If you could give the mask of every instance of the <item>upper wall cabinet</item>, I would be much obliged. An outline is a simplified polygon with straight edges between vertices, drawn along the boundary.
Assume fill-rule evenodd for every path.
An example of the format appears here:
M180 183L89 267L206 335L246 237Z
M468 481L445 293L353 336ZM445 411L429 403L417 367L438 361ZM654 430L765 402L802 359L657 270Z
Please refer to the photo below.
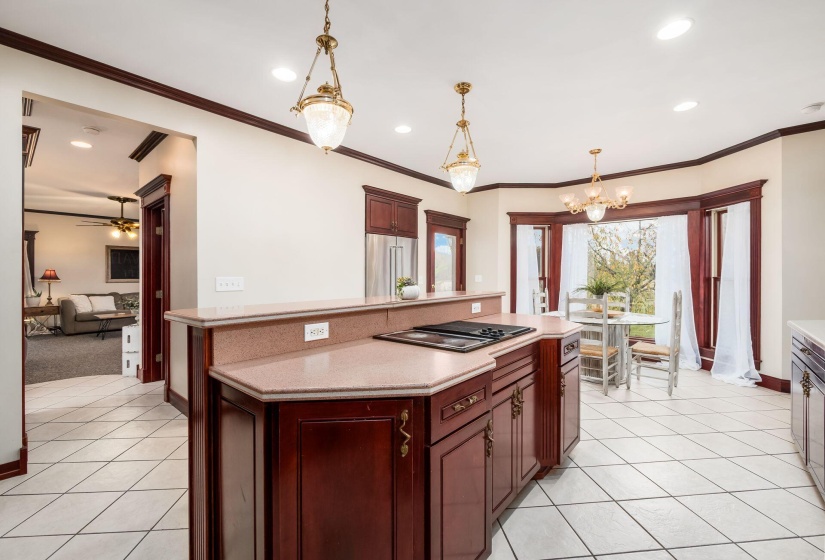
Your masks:
M422 201L420 199L365 185L363 187L366 194L366 233L370 233L414 238L418 238L418 204Z

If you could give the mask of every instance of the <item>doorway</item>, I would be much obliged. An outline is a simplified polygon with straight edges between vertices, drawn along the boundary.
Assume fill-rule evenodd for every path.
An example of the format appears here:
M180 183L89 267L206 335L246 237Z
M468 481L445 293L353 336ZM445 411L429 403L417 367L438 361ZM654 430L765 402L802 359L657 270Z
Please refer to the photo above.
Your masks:
M425 210L427 221L427 292L441 292L462 291L466 290L466 230L469 219L462 217L429 210Z

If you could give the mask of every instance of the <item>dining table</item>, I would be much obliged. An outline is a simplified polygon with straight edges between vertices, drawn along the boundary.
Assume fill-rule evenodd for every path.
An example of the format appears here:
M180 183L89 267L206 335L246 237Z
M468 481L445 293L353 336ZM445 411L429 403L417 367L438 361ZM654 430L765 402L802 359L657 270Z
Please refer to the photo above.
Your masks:
M629 331L631 326L665 324L671 321L666 318L650 314L630 312L617 312L611 310L608 319L608 326L610 330L608 344L619 348L621 375L616 378L617 385L626 380L625 375L630 375L632 353L629 347ZM568 320L587 325L600 325L603 321L602 314L590 311L572 311ZM583 375L582 379L598 382L602 382L601 375ZM551 311L542 314L555 317L565 318L565 311Z

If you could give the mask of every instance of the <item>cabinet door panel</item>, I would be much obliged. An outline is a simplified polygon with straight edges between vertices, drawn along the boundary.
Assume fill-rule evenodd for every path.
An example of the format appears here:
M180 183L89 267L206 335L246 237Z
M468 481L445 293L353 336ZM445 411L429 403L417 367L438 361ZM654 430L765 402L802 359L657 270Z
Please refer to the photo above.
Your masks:
M400 450L406 438L400 432L403 410L409 415L403 430L412 435L412 400L389 400L311 403L292 403L281 406L280 419L281 507L281 559L310 560L381 558L411 560L413 545L413 446L403 458Z
M808 457L809 467L820 490L825 492L825 384L815 374L811 373L812 386L808 403Z
M366 232L383 234L394 235L395 231L393 227L394 217L394 201L384 198L371 195L366 195Z
M576 361L564 366L565 370L562 374L562 379L564 383L564 389L562 399L562 407L561 411L562 419L562 457L568 453L579 440L580 434L580 390L579 361L577 358Z
M796 360L792 360L791 379L791 428L792 436L799 450L802 455L803 461L807 462L807 450L805 428L807 409L802 387L803 372L803 368Z
M538 426L537 403L537 396L534 373L517 383L520 388L522 404L520 413L517 418L518 449L517 474L518 490L522 489L532 478L539 467L537 448L537 430Z
M442 440L430 448L430 558L441 560L473 560L487 557L491 548L492 477L491 458L487 453L489 443L485 433L492 415L488 413Z
M516 421L513 417L513 385L502 391L494 396L492 413L494 437L494 444L492 462L492 487L493 517L497 518L506 508L510 501L515 498L517 485L516 478L517 467L516 462L517 449L516 440Z
M418 206L413 204L409 204L397 201L395 214L396 230L397 235L404 237L418 238Z

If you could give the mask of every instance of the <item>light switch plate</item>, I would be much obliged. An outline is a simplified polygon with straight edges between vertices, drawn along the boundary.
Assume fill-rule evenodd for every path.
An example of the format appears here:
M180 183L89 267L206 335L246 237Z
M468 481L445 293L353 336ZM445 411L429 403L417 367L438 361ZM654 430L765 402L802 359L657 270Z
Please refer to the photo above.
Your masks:
M232 291L244 291L244 277L216 277L215 291L219 292Z
M306 324L304 328L305 332L305 342L309 341L325 339L329 338L329 322L324 322L322 323Z
M479 274L475 275L475 282L477 283L481 283L482 281L482 275L477 275Z
M479 302L475 302L477 303L472 303L472 313L477 313L481 312L481 303Z

